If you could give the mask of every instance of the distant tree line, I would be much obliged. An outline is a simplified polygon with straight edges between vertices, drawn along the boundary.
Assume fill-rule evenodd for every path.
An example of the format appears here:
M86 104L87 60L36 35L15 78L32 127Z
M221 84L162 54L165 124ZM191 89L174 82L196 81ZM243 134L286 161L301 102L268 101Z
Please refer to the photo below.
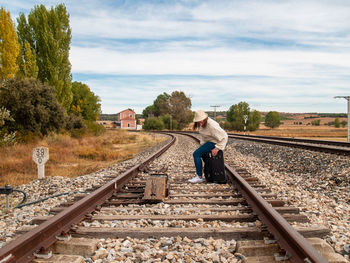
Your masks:
M103 128L93 125L101 113L100 98L94 94L86 84L80 82L72 81L71 66L69 59L69 54L71 39L71 29L69 23L69 15L63 3L49 9L42 5L35 6L26 17L22 12L17 19L17 29L11 18L10 12L1 7L0 12L0 99L2 119L0 123L0 141L7 134L16 134L17 139L25 139L28 135L39 136L45 135L51 132L57 132L63 129L70 130L91 128L97 132Z

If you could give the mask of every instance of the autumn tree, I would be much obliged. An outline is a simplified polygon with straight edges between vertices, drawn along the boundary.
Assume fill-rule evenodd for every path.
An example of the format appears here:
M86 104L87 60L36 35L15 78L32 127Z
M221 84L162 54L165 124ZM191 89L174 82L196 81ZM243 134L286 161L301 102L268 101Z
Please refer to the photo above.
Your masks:
M71 82L72 78L71 73L71 65L69 59L69 53L71 38L71 29L69 25L69 15L64 4L60 4L48 10L44 5L35 6L28 15L28 20L22 12L17 20L18 24L17 28L17 32L23 55L27 54L26 49L26 43L30 44L30 50L35 51L36 61L38 68L38 78L42 83L47 83L55 89L55 94L58 102L68 110L70 109L72 99ZM26 63L22 63L23 65L22 72L26 72L25 67Z
M13 21L11 19L10 12L8 12L1 6L0 13L0 79L7 79L15 77L18 70L18 66L17 61L19 55L20 49L16 32L16 28Z
M72 88L73 98L70 109L70 112L79 115L81 115L83 119L92 121L96 121L101 113L101 109L100 98L93 93L87 85L80 82L72 82Z

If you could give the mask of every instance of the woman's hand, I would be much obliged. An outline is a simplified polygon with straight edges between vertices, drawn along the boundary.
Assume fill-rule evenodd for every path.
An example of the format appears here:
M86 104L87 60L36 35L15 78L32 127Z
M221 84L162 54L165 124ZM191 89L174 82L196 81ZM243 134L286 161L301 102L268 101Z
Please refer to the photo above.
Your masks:
M211 150L212 156L216 156L219 150L216 148L215 148Z

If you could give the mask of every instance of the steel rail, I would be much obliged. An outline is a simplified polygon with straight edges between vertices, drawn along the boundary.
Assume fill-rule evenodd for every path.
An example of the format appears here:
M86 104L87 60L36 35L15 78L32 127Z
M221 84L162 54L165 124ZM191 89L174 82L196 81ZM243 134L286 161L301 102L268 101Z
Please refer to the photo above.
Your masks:
M255 137L247 137L243 135L229 135L229 138L247 140L255 141L259 142L272 144L286 146L290 147L307 149L309 150L321 152L326 152L336 154L350 155L350 148L340 148L328 145L319 145L308 143L297 142L285 141L287 140L270 139Z
M240 191L259 218L267 227L270 233L273 234L278 244L288 253L290 262L303 263L307 262L311 263L326 263L328 262L318 251L313 248L303 236L299 233L270 205L233 169L229 166L225 164L226 170L231 180Z
M275 136L271 136L253 135L248 135L233 133L228 133L228 135L238 136L242 137L257 138L267 139L276 140L288 141L297 142L307 143L325 145L331 145L341 147L350 147L350 143L348 142L335 141L323 140L310 139L298 138L279 137Z
M136 165L107 183L93 192L37 227L19 237L0 249L0 262L3 263L17 262L15 263L30 262L34 257L33 253L42 249L46 249L55 242L57 241L57 237L63 233L67 233L73 224L77 223L82 220L85 216L93 211L99 205L112 196L115 192L119 190L142 169L145 165L159 156L167 150L175 142L176 137L170 134L171 138L171 141L149 157L142 163Z
M289 224L277 211L254 190L243 177L242 177L232 168L229 165L225 164L226 171L231 182L238 188L253 210L257 214L259 218L267 227L270 233L273 234L281 248L282 248L288 253L290 261L296 263L327 263L328 261L315 249L310 245L308 241ZM189 136L198 141L200 140L193 135L186 133L180 133Z

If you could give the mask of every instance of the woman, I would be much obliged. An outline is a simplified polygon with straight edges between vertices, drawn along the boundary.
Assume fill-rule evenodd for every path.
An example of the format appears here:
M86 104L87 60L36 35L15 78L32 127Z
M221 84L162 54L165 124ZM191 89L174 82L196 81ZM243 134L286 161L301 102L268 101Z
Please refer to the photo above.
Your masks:
M219 150L224 150L228 140L228 135L220 126L217 122L210 118L208 116L203 110L199 110L195 112L193 131L199 126L200 144L201 145L198 149L194 151L193 156L196 169L196 176L188 181L194 183L201 183L206 180L202 177L202 159L205 154L211 151L212 156L216 156Z

